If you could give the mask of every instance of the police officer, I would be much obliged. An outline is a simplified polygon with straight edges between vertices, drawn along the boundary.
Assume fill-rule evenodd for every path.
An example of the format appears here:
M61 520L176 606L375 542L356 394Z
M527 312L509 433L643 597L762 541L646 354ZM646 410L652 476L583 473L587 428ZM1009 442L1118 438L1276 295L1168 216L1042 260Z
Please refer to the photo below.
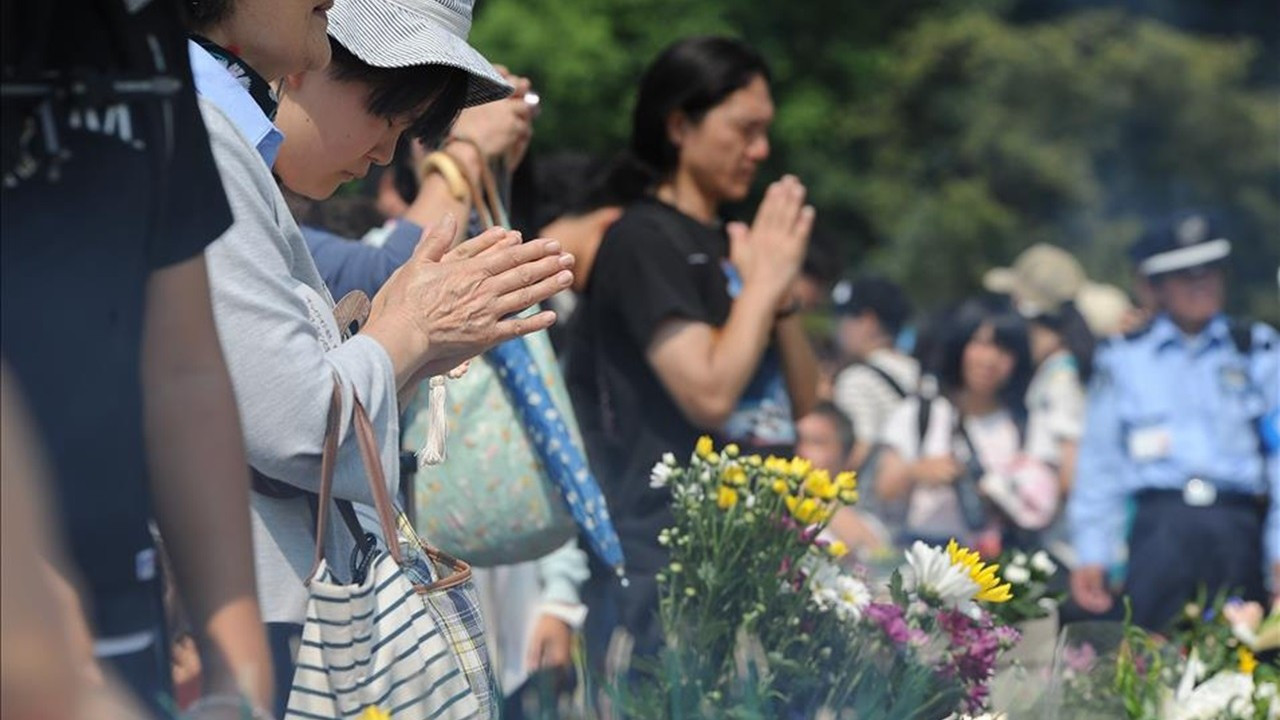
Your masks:
M1128 535L1127 573L1122 588L1131 598L1135 623L1156 630L1167 626L1202 586L1212 595L1222 590L1263 601L1268 572L1273 592L1280 588L1280 471L1274 435L1267 430L1280 404L1280 340L1272 327L1235 321L1224 315L1224 264L1231 246L1202 214L1185 214L1152 231L1139 243L1138 270L1150 283L1160 310L1144 329L1105 343L1097 354L1076 478L1068 512L1078 563L1071 577L1072 598L1085 610L1098 614L1112 609L1106 569L1122 560L1128 507L1137 506Z

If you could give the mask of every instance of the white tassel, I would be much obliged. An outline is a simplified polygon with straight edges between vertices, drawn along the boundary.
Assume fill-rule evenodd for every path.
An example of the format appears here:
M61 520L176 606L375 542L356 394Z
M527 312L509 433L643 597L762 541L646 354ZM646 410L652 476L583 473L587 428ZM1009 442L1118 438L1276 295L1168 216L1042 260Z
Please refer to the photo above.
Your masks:
M447 426L445 377L440 375L429 378L429 412L426 442L418 455L419 465L438 465L444 462L446 454Z

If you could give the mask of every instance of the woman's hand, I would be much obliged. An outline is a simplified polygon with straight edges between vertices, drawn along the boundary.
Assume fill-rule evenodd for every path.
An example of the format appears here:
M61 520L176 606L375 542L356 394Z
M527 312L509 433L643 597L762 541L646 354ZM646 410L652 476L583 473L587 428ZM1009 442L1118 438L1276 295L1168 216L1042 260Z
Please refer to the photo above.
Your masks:
M481 162L489 162L501 158L506 162L508 170L513 170L522 160L531 140L534 109L525 99L532 86L528 79L511 74L505 67L496 67L516 90L507 98L468 108L460 113L453 127L453 135L474 142L482 154ZM475 154L462 150L469 162ZM451 153L457 148L449 147Z
M730 259L742 276L743 284L770 283L770 290L779 298L779 305L789 300L788 292L797 277L807 249L815 214L813 208L804 204L806 189L796 177L788 175L770 185L759 207L750 229L741 223L731 223L727 228L730 240Z
M405 265L396 271L373 299L369 319L363 332L383 345L393 362L399 388L419 373L440 374L506 340L548 328L554 323L555 313L546 311L524 318L515 315L572 284L574 257L561 251L558 241L542 239L522 244L520 234L495 227L445 253L456 231L456 219L450 214L427 233Z

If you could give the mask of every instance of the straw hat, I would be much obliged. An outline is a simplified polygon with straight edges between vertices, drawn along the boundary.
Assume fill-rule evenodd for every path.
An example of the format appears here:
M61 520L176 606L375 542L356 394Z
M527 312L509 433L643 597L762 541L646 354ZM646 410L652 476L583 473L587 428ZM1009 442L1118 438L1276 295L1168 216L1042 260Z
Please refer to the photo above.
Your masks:
M1017 257L1011 267L994 268L984 275L983 284L989 291L1010 295L1020 313L1029 318L1055 313L1066 303L1075 299L1087 281L1084 270L1076 259L1064 250L1055 246L1041 243L1031 246Z

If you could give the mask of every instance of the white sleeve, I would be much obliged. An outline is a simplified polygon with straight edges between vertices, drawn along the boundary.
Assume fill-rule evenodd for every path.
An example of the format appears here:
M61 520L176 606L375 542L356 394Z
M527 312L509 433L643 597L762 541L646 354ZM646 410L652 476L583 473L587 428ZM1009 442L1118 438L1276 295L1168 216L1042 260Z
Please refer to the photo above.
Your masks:
M1048 426L1047 430L1059 441L1064 440L1078 441L1083 433L1083 423L1085 411L1085 396L1077 372L1069 370L1065 370L1054 374L1047 388L1049 412L1047 419Z
M875 381L873 371L863 366L854 365L841 372L833 389L833 402L852 421L855 437L858 441L871 443L878 440L881 429L877 427L878 422Z
M904 461L914 461L919 454L918 417L920 402L919 398L912 397L902 400L891 414L879 439L885 446L894 449Z

